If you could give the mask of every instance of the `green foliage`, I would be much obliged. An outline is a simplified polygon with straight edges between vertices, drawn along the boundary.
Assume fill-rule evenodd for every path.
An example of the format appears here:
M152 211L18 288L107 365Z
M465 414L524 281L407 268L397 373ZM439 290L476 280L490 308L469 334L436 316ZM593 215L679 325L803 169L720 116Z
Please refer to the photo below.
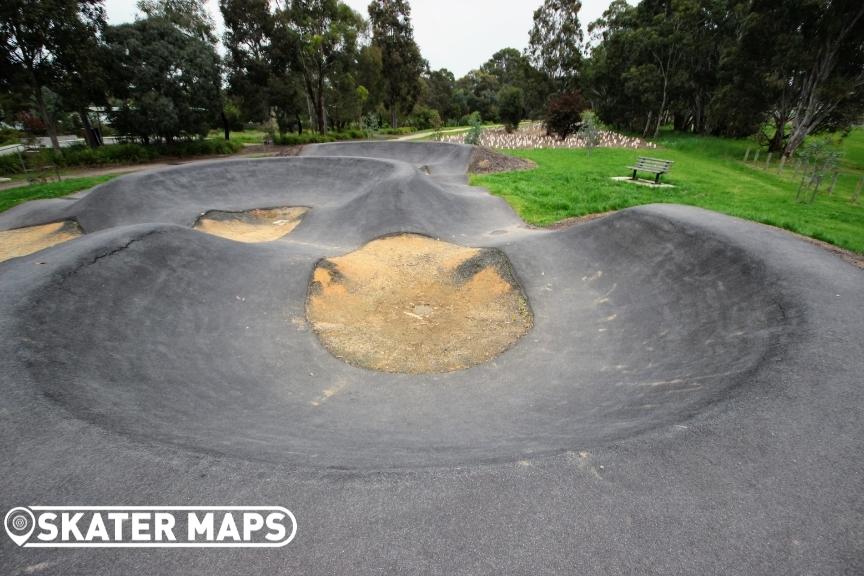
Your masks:
M578 91L571 91L551 98L547 107L545 118L545 122L548 133L555 134L562 140L566 139L569 135L574 133L578 130L582 120L582 115L589 105Z
M542 71L557 84L558 89L575 89L582 61L583 35L578 16L582 3L578 0L544 0L543 4L533 13L533 26L530 32L528 53L536 67Z
M412 134L417 131L414 127L410 126L404 126L397 128L385 128L380 130L379 133L384 135L397 136L403 136Z
M465 136L464 143L471 145L479 145L483 130L482 120L479 114L473 112L469 117L469 129Z
M375 114L370 112L361 119L361 127L366 134L367 138L372 139L379 132L380 128L379 117Z
M290 133L278 135L274 138L274 144L288 146L292 146L319 143L327 143L350 140L364 139L368 136L364 130L349 130L342 132L331 132L322 135L317 133L305 132L302 134Z
M523 89L513 86L505 86L497 95L499 114L501 120L504 124L505 128L508 133L518 129L519 124L524 117L525 109Z
M122 133L136 136L146 142L155 139L169 142L174 139L206 135L212 125L216 124L222 109L218 55L211 44L185 33L164 18L150 18L133 23L109 28L107 38L115 68L112 72L113 94L122 101L118 110L113 114L112 122Z
M426 107L416 107L411 117L409 118L407 123L416 130L424 130L441 128L442 122L439 112L437 110Z
M676 130L739 137L748 136L770 121L772 128L768 149L790 155L808 134L848 127L864 114L864 83L860 82L864 61L864 4L858 0L823 2L816 0L767 0L756 2L726 2L711 0L643 1L634 6L624 0L614 0L601 19L589 25L589 31L600 41L594 48L583 80L599 118L617 129L657 136L661 126L670 122Z
M585 147L588 155L590 155L592 150L598 145L600 136L600 130L594 112L586 111L581 114L581 123L577 133L581 140L585 143Z
M0 88L13 97L6 101L25 107L26 112L33 104L51 136L56 136L56 109L45 100L46 88L56 95L62 95L61 102L76 109L91 99L98 99L92 89L100 84L93 64L100 61L99 39L106 25L104 9L101 0L3 0L0 4Z
M392 128L398 127L399 113L411 111L420 93L420 75L426 65L413 36L410 5L406 0L373 0L368 8L372 32L372 43L380 49L382 68L385 72L382 76L384 91L383 95L384 103L390 111Z
M22 134L17 130L10 128L0 128L0 146L8 145L17 143L20 141Z
M208 43L215 44L217 39L214 33L215 24L207 9L204 1L200 0L138 0L136 7L149 18L161 18L169 21L179 29Z
M472 184L481 185L508 200L525 220L532 224L547 225L566 218L659 202L688 204L784 228L829 242L864 255L864 206L849 204L849 198L864 166L858 165L859 173L842 173L833 196L821 195L814 204L796 203L794 197L798 182L790 173L782 176L773 171L759 170L740 162L748 142L707 137L674 135L662 138L663 149L650 153L677 162L663 180L676 188L654 189L611 180L612 176L627 176L626 166L645 153L635 150L597 148L589 157L579 149L551 149L508 151L512 155L528 158L539 164L534 171L471 176Z
M364 27L364 22L361 16L339 0L291 0L276 16L275 36L271 44L290 48L290 56L286 56L285 61L303 77L306 94L312 104L315 125L318 132L327 133L326 104L330 87L337 84L341 95L347 90L356 95L356 79L344 77L349 73L357 54L357 39Z
M204 155L217 155L234 154L243 148L242 144L222 139L208 140L179 141L168 144L159 144L145 145L133 143L108 145L97 148L89 148L85 146L71 146L58 151L50 149L42 150L37 153L27 153L24 157L28 168L51 164L66 167L147 163L166 157L182 157ZM10 175L22 173L18 155L0 156L0 175Z

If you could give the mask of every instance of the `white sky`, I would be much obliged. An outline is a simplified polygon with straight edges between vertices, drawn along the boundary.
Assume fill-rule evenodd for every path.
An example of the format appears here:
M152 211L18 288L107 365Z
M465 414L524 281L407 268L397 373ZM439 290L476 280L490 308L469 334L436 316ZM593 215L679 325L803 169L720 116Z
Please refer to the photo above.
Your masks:
M528 45L528 34L532 24L533 11L542 4L541 0L411 0L412 16L416 40L424 57L428 60L432 69L447 68L458 77L479 66L500 49L510 47L522 50ZM109 24L117 24L134 20L136 13L136 0L104 0ZM611 0L583 0L580 18L584 28L590 22L600 17L609 4ZM370 0L342 0L368 18L367 8ZM207 5L217 23L221 35L221 19L218 8L218 0L208 0Z

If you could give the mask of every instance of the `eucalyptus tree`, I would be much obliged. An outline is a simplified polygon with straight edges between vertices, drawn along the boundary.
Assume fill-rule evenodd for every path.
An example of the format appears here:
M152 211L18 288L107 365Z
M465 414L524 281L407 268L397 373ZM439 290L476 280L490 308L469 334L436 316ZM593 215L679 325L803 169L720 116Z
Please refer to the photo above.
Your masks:
M410 4L404 0L374 0L368 7L372 31L372 43L380 49L383 69L384 102L390 113L392 128L398 127L399 113L410 113L420 93L420 77L426 66L414 39L410 13Z
M276 32L282 31L286 40L282 43L287 44L291 37L296 44L296 60L316 128L321 133L327 133L327 93L332 89L336 74L357 61L358 39L365 26L362 16L338 0L288 0L284 9L277 12Z
M165 18L155 17L108 28L106 38L112 55L111 82L112 93L120 102L119 110L114 113L113 122L121 132L136 136L147 142L157 139L169 142L179 137L205 136L221 111L219 58L213 45L181 30Z
M578 15L583 5L577 0L544 0L543 4L533 13L533 24L529 36L529 45L527 52L533 64L555 82L557 89L562 91L577 87L583 57L584 39Z
M20 93L31 101L44 122L54 148L59 149L55 122L45 98L46 89L61 95L70 86L85 86L88 82L89 59L99 48L99 43L106 25L104 9L101 0L3 0L0 5L0 68L11 78L10 89Z

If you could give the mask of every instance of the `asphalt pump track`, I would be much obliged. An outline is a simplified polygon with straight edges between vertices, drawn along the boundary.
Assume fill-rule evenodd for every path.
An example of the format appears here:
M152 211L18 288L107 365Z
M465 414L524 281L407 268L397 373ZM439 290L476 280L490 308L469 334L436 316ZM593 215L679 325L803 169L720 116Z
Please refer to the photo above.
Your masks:
M7 574L663 574L864 574L864 278L861 271L822 249L782 231L691 207L658 204L631 209L558 230L532 229L504 201L466 183L471 147L428 143L353 143L309 146L300 157L211 161L120 177L76 198L29 202L0 215L2 241L55 233L46 249L0 262L0 503L6 508L27 505L280 505L291 509L299 522L295 541L277 550L21 550L5 537L0 545L0 573ZM388 305L394 319L370 328L381 290L405 291ZM436 299L410 289L422 274L444 292ZM376 262L397 267L393 277L380 277ZM414 242L400 252L386 242ZM438 258L417 257L421 244ZM368 306L368 316L347 314Z

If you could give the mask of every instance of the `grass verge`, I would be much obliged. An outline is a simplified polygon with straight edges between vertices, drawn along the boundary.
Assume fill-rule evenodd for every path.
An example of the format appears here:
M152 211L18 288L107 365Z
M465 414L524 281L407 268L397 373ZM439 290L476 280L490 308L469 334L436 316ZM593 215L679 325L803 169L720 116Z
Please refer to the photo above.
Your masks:
M795 197L799 181L789 168L779 175L776 165L768 169L762 164L746 164L741 161L748 142L706 137L670 135L657 142L662 148L654 150L596 149L589 154L585 150L551 149L502 151L508 154L533 160L539 167L530 171L471 176L471 184L483 187L506 199L527 223L544 226L568 218L609 211L650 203L675 203L692 205L775 226L827 242L864 255L864 199L857 205L849 202L863 167L857 163L859 139L864 140L864 131L856 130L850 137L844 170L831 197L822 191L811 204L796 202ZM610 180L614 176L627 176L627 167L641 155L658 157L675 161L673 168L662 180L676 187L656 189Z
M118 176L119 174L67 179L60 182L52 182L8 189L0 191L0 212L7 210L21 203L32 200L56 198L65 196L98 185Z

